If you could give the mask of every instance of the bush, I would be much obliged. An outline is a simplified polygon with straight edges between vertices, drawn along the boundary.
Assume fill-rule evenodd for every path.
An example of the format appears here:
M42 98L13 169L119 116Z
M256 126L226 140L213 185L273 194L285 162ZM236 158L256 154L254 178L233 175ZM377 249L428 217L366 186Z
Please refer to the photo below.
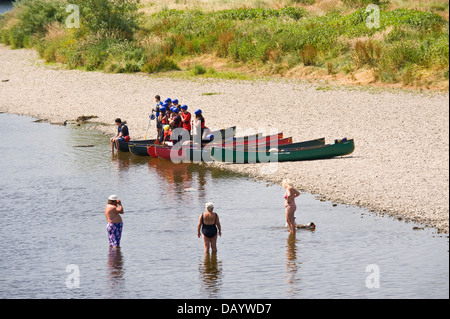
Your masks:
M202 75L206 73L207 73L207 72L206 68L201 65L197 64L196 64L193 69L193 75Z
M354 50L353 59L357 68L361 67L365 65L374 66L378 61L381 57L381 46L376 42L371 40L365 41L358 40L355 45Z
M135 31L138 27L139 16L138 9L139 0L71 0L71 3L80 6L80 16L82 25L88 28L93 33L101 33L111 31L113 31L120 35L121 38L132 39Z
M318 52L316 48L313 46L309 44L308 44L306 45L305 45L304 49L300 51L300 53L301 59L305 66L312 66L316 65Z
M50 23L59 22L63 22L66 15L64 5L65 1L53 0L23 0L15 4L14 14L5 17L2 19L10 19L11 24L7 26L8 21L5 21L5 26L1 28L2 38L3 42L11 45L13 49L18 48L29 47L33 45L34 38L39 38L45 36L46 28Z
M389 4L389 1L385 0L386 1L380 0L342 0L342 1L346 6L351 7L355 7L359 8L363 6L366 6L370 4L374 4L380 6L385 6Z
M253 20L258 19L281 18L288 18L298 20L306 16L308 12L302 8L286 7L281 9L265 9L261 8L247 9L246 8L240 9L233 9L220 11L216 13L213 13L213 16L218 19L235 20Z
M142 71L148 73L164 72L165 71L180 70L180 68L175 61L174 61L170 58L168 58L164 56L158 56L156 57L152 57L148 59L147 63L143 66Z
M111 44L107 50L108 57L105 62L105 69L107 72L118 73L129 73L140 72L143 68L147 61L147 54L143 48L135 45L135 44L128 41L122 41Z

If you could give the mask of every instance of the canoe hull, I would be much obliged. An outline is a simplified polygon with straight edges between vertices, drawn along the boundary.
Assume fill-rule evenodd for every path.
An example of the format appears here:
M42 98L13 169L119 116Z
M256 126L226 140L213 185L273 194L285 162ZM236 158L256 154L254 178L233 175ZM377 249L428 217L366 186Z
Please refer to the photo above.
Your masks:
M156 146L158 145L148 145L147 148L147 152L149 156L153 158L157 158L156 151Z
M215 146L207 144L202 148L188 147L184 147L183 150L184 154L183 159L188 159L191 161L196 163L201 162L209 163L214 161L211 156L211 148ZM263 142L263 144L246 144L236 145L236 146L247 149L268 149L275 146L274 143L268 142ZM292 137L281 139L277 141L277 147L281 146L288 145L292 142ZM224 143L222 147L228 147Z
M213 147L211 150L211 156L212 160L220 162L243 163L260 163L275 162L298 161L326 159L339 156L349 155L354 151L355 147L354 140L349 140L344 142L322 145L281 150L273 152L265 151L250 151L228 148Z
M156 156L160 159L169 160L176 162L182 161L182 160L186 159L185 154L181 148L175 148L174 150L172 146L155 146L155 152Z
M119 151L124 152L129 152L129 142L121 141L119 141Z
M150 145L154 144L156 140L152 139L154 140L147 140L131 141L128 143L129 151L135 155L142 156L149 156L147 148L148 148L148 145Z

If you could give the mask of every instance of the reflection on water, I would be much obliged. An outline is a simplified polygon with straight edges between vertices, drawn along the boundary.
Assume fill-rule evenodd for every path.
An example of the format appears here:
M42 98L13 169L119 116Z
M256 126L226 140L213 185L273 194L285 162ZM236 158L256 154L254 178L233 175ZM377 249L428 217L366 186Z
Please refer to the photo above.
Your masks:
M125 269L123 265L123 256L120 248L109 247L108 257L107 270L108 272L107 277L109 281L109 288L113 290L122 291L124 290L124 279Z
M300 269L301 261L298 260L297 251L297 244L296 233L290 234L287 239L286 252L286 263L287 277L288 289L288 293L291 297L295 297L300 289L301 285L300 284L300 279L298 273Z
M0 134L4 141L0 169L0 212L2 227L0 234L0 266L2 278L0 298L337 298L448 298L448 239L428 229L417 231L411 229L415 225L375 216L361 209L317 201L311 194L302 193L298 200L297 221L301 223L314 222L317 226L316 231L299 231L292 236L284 226L285 218L282 187L252 180L203 165L183 164L174 165L170 162L124 153L111 157L109 138L91 131L33 122L30 118L0 114ZM203 241L197 238L197 222L206 202L213 202L221 220L224 235L218 239L218 254L204 255ZM117 193L124 206L124 230L120 250L109 250L104 212L107 196ZM368 264L378 265L382 275L381 289L366 289L365 284ZM79 265L81 280L80 289L67 289L65 285L66 267L70 264ZM72 146L93 144L91 148L76 148Z
M13 7L12 2L6 2L6 1L4 2L0 1L0 15L1 15L13 9Z
M204 258L202 263L199 263L199 271L201 279L202 288L207 298L216 298L220 296L220 291L223 279L222 266L222 261L218 259L217 254L213 253L214 254L205 254Z

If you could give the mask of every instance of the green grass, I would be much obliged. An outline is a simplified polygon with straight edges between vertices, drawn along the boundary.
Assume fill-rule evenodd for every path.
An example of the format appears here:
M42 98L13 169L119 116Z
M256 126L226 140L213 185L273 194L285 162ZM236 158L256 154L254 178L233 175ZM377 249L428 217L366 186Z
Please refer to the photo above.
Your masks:
M388 83L418 84L425 74L433 74L435 80L448 80L449 58L449 44L448 21L436 14L408 9L387 10L387 1L348 0L343 3L357 9L348 14L332 11L320 16L309 14L303 7L267 8L245 8L208 12L197 10L163 10L154 14L144 16L138 13L138 0L72 0L82 7L82 27L78 29L66 29L63 24L67 14L64 9L65 0L22 0L11 13L6 14L0 18L0 40L13 48L34 47L46 61L63 63L72 68L83 68L87 70L104 70L108 72L141 72L154 73L181 70L177 62L205 54L227 59L232 64L242 65L266 74L284 74L293 68L304 66L325 70L329 74L350 74L370 67L380 81ZM198 65L184 71L182 76L239 79L248 78L249 75L237 72L221 72ZM380 28L368 28L366 21L370 13L364 10L368 2L381 5ZM301 4L312 4L308 2L297 1Z

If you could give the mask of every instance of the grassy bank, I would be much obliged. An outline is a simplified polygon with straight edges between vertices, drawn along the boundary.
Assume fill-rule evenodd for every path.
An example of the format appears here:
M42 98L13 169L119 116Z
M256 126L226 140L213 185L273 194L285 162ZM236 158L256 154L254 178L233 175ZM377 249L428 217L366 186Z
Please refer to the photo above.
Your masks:
M81 28L67 29L64 24L67 17L66 0L21 0L13 11L0 18L0 29L1 41L13 48L34 47L46 61L62 63L71 68L82 68L88 70L104 70L108 72L145 72L149 73L182 70L194 76L226 77L238 70L253 74L313 78L342 79L355 82L364 77L368 83L399 84L403 86L448 89L449 65L449 43L448 22L445 16L446 8L438 5L440 1L434 1L437 12L426 12L409 8L395 8L386 1L347 0L337 2L341 5L318 11L314 0L288 1L282 6L260 1L259 5L243 7L232 1L233 8L216 11L211 8L203 10L200 6L169 9L168 5L158 7L152 1L122 0L70 0L81 8ZM371 12L366 12L367 3L378 3L381 10L379 27L368 28L367 21ZM222 67L217 71L217 61L221 61ZM183 1L173 1L169 3L183 3Z

